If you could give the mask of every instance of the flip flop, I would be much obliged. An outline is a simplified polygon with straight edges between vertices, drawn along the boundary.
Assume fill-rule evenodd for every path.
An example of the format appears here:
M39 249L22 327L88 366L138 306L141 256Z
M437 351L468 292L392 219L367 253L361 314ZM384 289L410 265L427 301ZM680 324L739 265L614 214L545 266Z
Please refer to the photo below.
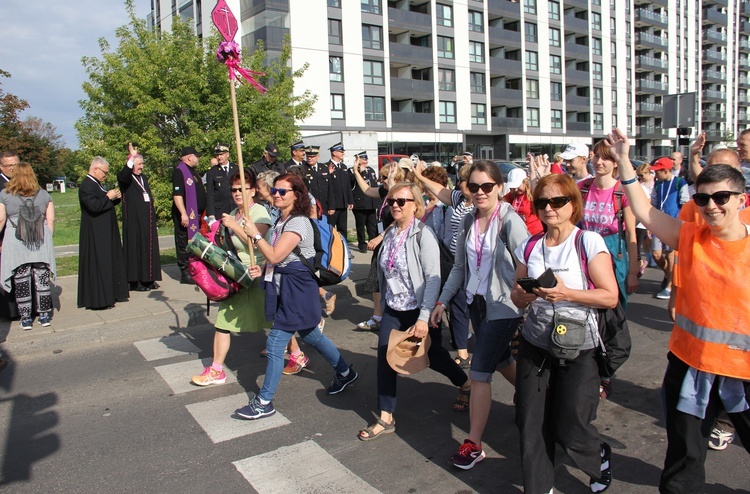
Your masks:
M362 441L368 441L373 440L384 434L394 433L396 424L394 419L392 423L388 424L383 421L379 418L376 418L377 423L371 425L364 429L360 431L357 437ZM375 433L373 429L379 424L384 428L379 432ZM363 436L363 432L367 434L367 436Z
M470 398L471 390L461 390L459 387L459 397L457 397L452 406L453 411L458 412L463 412L468 410L470 405L469 398ZM468 400L464 401L459 398L465 396Z

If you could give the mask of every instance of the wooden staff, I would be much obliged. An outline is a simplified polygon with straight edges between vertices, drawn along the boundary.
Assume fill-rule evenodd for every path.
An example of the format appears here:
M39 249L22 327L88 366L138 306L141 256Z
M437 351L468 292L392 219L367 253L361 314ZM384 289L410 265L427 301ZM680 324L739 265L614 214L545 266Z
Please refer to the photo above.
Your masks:
M246 221L251 221L248 203L245 196L246 189L245 188L246 183L245 178L241 144L241 139L239 127L237 104L236 100L235 81L233 77L229 79L230 87L231 103L233 115L236 149L241 183L243 202L243 214ZM252 240L248 239L247 245L249 250L251 266L255 266L254 249Z

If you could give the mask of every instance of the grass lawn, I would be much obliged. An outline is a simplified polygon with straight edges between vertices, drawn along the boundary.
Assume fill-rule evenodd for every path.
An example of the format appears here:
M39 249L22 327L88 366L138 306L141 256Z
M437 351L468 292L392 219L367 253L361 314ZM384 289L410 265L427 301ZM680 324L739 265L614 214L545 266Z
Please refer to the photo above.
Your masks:
M78 271L78 265L79 257L77 256L56 257L57 267L57 276L61 276L76 275ZM177 262L175 249L169 249L167 250L161 251L160 256L162 266L173 264Z

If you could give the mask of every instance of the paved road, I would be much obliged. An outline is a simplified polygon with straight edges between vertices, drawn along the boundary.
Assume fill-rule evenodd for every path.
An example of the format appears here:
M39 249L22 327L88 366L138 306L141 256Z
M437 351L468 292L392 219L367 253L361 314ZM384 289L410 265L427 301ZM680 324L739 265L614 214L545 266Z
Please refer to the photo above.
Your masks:
M230 492L500 493L521 491L518 434L513 421L512 388L498 376L485 444L488 458L470 471L456 471L446 461L468 434L469 416L449 410L457 391L442 377L429 370L399 381L398 433L364 444L354 437L371 419L375 406L375 334L353 330L355 323L368 317L372 303L358 296L355 284L349 281L334 288L340 300L325 330L362 376L356 386L335 397L325 395L333 371L312 349L310 367L298 376L284 376L276 396L277 415L255 422L234 420L231 411L247 402L247 394L257 392L265 371L265 360L257 354L265 342L262 333L234 337L227 364L231 377L226 385L204 388L191 387L189 379L211 355L214 308L206 317L204 298L191 287L176 283L176 269L168 266L159 291L132 294L131 300L109 311L94 312L75 309L75 277L61 278L56 295L62 305L51 328L21 332L13 327L5 345L14 361L0 376L0 457L0 491L18 493L177 492L181 493ZM633 356L620 372L611 400L601 404L596 424L613 447L614 492L654 493L666 445L659 399L669 328L661 303L645 293L657 290L657 273L651 270L629 306L634 342ZM721 452L709 452L707 493L746 493L750 488L750 459L738 443ZM588 492L587 481L558 450L555 493ZM367 255L356 253L353 279L362 281L368 269Z
M76 245L58 246L54 246L55 257L76 256L79 254L79 246L77 243ZM160 250L166 250L174 248L174 237L171 235L167 236L161 236L158 238L159 242Z

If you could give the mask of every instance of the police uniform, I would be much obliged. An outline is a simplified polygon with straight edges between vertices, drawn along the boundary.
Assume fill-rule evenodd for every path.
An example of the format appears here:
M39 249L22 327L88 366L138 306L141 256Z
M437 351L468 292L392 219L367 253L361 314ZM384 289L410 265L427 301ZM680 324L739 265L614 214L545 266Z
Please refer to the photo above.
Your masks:
M296 166L303 167L305 164L305 160L299 162L295 161L292 153L292 157L290 160L283 164L285 170L288 171L291 166ZM302 141L298 141L290 146L290 151L294 152L296 150L305 149L305 145Z
M376 210L380 207L382 200L368 196L361 189L357 183L353 168L348 171L350 175L350 181L353 193L353 214L355 219L358 247L361 252L366 252L367 244L365 237L365 230L367 234L367 240L371 240L378 235L377 227ZM371 187L378 187L378 180L376 172L370 167L366 166L364 170L360 173L365 182ZM356 156L362 160L369 160L365 150Z
M205 175L206 190L206 214L220 220L223 214L228 214L233 210L235 206L231 196L231 177L240 170L236 164L229 163L226 165L217 165L212 167ZM214 154L216 155L230 151L227 144L218 144L214 150Z
M333 210L334 212L329 215L329 224L336 227L339 232L346 232L348 219L347 209L353 204L353 197L349 173L347 168L343 161L337 163L332 159L328 162L329 174L329 193L330 201L328 205L328 211ZM340 142L330 147L332 157L334 152L338 151L345 152L342 142Z
M329 191L329 172L327 164L321 164L317 163L312 166L307 162L303 165L304 176L304 180L308 190L313 196L320 203L322 211L327 214L328 206L330 202ZM305 148L308 159L319 155L320 146L309 146Z
M270 170L278 172L280 174L285 174L286 170L283 164L276 160L272 162L267 161L264 155L250 166L250 169L256 177L261 173ZM279 154L278 148L276 144L272 142L269 142L264 151L269 155L277 158Z

